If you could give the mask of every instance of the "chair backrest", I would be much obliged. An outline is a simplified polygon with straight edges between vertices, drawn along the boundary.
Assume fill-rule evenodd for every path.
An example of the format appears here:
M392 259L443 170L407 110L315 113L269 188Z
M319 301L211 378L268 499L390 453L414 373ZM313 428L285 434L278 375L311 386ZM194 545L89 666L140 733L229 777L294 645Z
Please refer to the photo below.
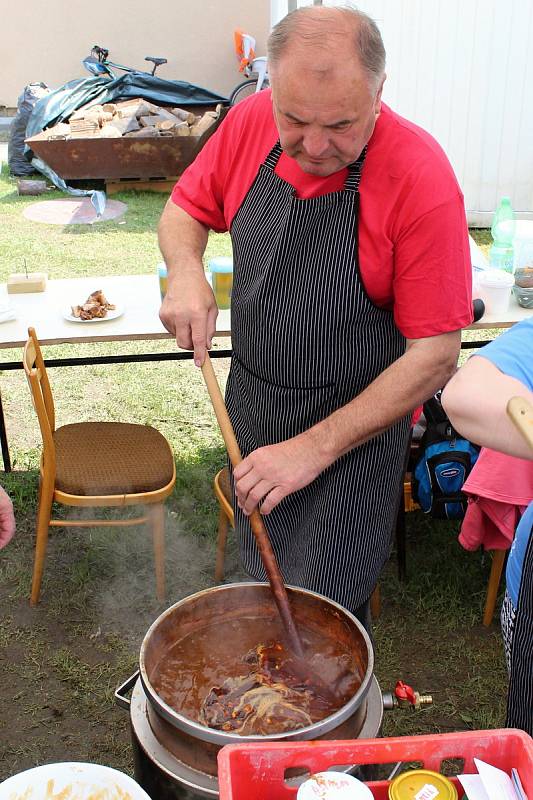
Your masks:
M55 412L53 398L39 343L34 329L30 327L28 331L29 337L25 345L23 355L23 365L32 396L34 407L36 411L43 441L43 468L52 470L55 475L55 449L53 435L55 428Z
M232 493L228 467L225 467L216 474L214 481L214 486L215 494L229 521L231 526L234 527L234 513L232 503Z

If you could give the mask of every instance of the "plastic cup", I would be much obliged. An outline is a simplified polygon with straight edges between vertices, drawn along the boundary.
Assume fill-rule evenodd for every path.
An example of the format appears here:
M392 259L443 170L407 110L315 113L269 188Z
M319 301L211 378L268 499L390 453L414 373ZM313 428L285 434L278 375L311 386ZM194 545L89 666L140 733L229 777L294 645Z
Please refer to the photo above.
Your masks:
M478 296L484 301L486 314L498 314L505 313L509 307L511 293L511 289L514 284L514 279L513 275L503 270L493 270L489 269L482 272L477 279Z
M209 260L209 268L212 278L212 286L216 301L219 309L226 309L230 308L233 282L233 260L229 257L217 257Z
M373 800L374 796L369 788L362 782L350 774L332 771L315 773L299 787L296 800Z
M167 268L165 263L163 261L157 265L157 270L161 300L163 300L166 294L167 288Z

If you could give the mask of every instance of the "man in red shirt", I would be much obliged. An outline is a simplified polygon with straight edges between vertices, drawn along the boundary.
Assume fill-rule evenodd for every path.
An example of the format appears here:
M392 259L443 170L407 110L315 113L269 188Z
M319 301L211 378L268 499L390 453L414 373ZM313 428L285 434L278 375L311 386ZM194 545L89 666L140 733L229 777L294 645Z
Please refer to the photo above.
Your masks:
M236 523L244 566L255 579L265 577L245 516L259 503L286 582L324 593L366 620L367 602L388 553L396 513L411 411L444 384L455 368L460 345L460 329L471 322L471 270L463 198L445 154L431 136L382 105L385 54L379 30L368 16L352 9L307 7L291 13L272 30L268 51L271 88L234 107L178 183L163 213L159 229L160 245L169 273L168 290L159 316L180 347L194 350L195 364L201 365L214 333L217 308L202 262L209 229L231 232L234 258L234 285L232 297L232 362L225 399L245 459L233 473L237 498Z

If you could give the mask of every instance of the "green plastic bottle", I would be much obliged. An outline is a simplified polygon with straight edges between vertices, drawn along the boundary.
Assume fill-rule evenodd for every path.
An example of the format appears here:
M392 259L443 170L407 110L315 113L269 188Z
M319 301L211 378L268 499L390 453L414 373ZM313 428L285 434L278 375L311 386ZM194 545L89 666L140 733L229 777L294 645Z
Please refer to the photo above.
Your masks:
M494 216L491 231L493 242L489 252L489 264L492 269L500 269L512 273L514 269L514 251L513 242L515 231L515 218L509 197L502 197Z

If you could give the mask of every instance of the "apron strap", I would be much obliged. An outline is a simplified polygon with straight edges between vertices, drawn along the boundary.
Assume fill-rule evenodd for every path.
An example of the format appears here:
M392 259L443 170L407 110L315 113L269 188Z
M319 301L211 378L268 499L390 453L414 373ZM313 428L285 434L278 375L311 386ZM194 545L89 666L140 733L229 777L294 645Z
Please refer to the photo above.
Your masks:
M345 190L355 193L359 193L359 186L361 178L363 164L367 153L367 146L366 144L357 160L348 166L348 176L345 183Z
M357 160L348 166L348 175L345 184L344 189L358 194L362 170L367 151L366 145ZM279 139L269 153L263 163L269 170L274 171L278 161L283 151L282 151Z
M263 164L273 172L281 155L282 151L281 145L279 140L278 140L267 156Z

